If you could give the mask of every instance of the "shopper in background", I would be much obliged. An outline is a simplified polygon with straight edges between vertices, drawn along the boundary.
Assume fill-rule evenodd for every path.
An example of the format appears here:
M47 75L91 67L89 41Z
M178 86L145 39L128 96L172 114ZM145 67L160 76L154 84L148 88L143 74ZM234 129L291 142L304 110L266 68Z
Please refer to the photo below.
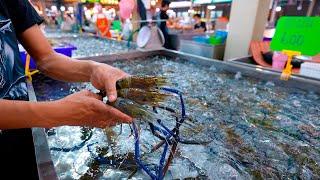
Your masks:
M64 31L72 31L73 26L76 24L76 21L74 17L69 13L65 12L63 16L63 22L61 24L61 30Z
M36 61L38 69L44 74L53 78L65 81L90 82L98 89L103 89L107 91L108 98L111 102L115 101L117 97L116 90L116 81L129 75L122 71L111 66L90 61L72 59L66 56L59 54L54 51L38 26L44 21L36 12L27 0L1 0L0 5L0 116L0 153L0 179L38 179L36 162L31 129L26 129L33 127L43 127L48 128L65 125L78 126L103 127L115 125L124 122L130 123L133 119L118 110L103 103L98 95L87 91L78 92L59 100L47 102L28 102L28 95L24 72L24 67L20 58L19 50L17 42L19 41L29 53Z
M206 25L206 23L202 21L201 20L201 15L199 14L195 14L193 17L193 18L195 22L194 27L194 31L197 32L205 32L207 30Z
M320 54L316 54L318 55L312 57L312 60L316 62L319 62L320 64Z
M168 49L172 49L171 44L171 40L169 34L167 25L167 21L169 18L168 14L167 16L167 11L171 2L168 0L163 0L161 4L160 12L158 16L159 16L158 19L159 20L161 21L158 23L159 27L163 34L165 39L165 42L164 47Z
M102 37L111 38L112 36L110 32L110 28L111 24L106 16L103 12L102 7L98 2L97 4L96 2L95 7L98 11L94 18L96 23L97 31L98 35Z

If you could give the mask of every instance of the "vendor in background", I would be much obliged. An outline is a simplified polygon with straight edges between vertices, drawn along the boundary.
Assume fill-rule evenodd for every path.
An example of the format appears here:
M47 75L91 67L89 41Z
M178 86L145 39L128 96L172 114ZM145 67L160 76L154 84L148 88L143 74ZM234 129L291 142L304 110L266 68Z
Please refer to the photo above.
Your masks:
M160 16L156 19L161 21L158 23L159 27L163 34L165 39L165 42L164 47L168 49L172 49L171 44L171 42L169 34L167 25L167 21L169 18L168 14L167 16L167 11L171 2L168 0L162 0L161 5L160 12L158 16Z
M84 91L78 92L58 100L46 102L28 102L28 92L23 64L21 60L17 42L19 41L31 56L35 59L37 66L41 73L54 79L71 82L91 82L95 88L106 91L110 102L114 102L117 98L116 81L129 75L124 72L111 66L87 60L76 60L55 52L38 26L44 21L33 8L27 0L1 0L0 5L0 121L0 158L0 179L38 179L34 148L32 132L30 128L36 127L49 128L66 125L75 126L84 126L105 128L120 123L128 123L132 122L132 118L118 110L102 102L102 97L88 91Z
M206 23L202 21L201 20L201 16L200 14L196 14L193 16L194 22L195 20L194 28L194 32L199 32L201 33L206 31L207 30L206 25Z
M105 14L104 14L102 10L102 6L98 3L97 4L96 2L95 7L98 11L98 13L93 17L96 23L97 30L97 34L102 37L111 38L112 36L110 32L110 28L111 24L108 20L108 19Z
M63 22L61 24L61 30L66 31L72 31L73 26L76 24L76 20L75 19L71 14L72 13L69 13L65 12L63 16Z

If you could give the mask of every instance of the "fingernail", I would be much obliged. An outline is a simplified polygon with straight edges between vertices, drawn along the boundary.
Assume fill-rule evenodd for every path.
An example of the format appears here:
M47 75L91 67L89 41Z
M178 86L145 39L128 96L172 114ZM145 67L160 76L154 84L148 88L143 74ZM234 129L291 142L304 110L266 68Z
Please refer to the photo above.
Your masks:
M116 100L116 96L112 95L109 96L109 101L112 102Z

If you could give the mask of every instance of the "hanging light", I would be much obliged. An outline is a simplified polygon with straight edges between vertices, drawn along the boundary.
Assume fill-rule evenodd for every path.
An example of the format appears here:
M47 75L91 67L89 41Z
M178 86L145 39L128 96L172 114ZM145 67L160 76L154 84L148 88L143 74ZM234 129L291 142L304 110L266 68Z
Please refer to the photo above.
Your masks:
M281 6L277 6L276 8L276 12L280 12L282 9L282 7Z
M155 0L151 0L150 3L151 6L155 6L156 5L156 1Z
M66 10L65 6L61 6L60 9L60 11L64 12Z
M51 5L51 10L53 11L57 11L57 7L53 5L52 7Z
M175 2L171 2L169 6L171 8L179 8L190 7L192 3L189 1L179 1Z

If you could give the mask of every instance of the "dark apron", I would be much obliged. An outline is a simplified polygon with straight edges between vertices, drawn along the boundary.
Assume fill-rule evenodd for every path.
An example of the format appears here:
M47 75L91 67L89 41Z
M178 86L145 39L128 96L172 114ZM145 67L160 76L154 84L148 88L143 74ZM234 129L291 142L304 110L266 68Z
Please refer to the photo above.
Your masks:
M32 133L31 129L17 129L13 130L3 130L0 134L0 179L5 179L9 178L14 180L17 179L36 180L40 178L38 178L37 167L34 148Z

